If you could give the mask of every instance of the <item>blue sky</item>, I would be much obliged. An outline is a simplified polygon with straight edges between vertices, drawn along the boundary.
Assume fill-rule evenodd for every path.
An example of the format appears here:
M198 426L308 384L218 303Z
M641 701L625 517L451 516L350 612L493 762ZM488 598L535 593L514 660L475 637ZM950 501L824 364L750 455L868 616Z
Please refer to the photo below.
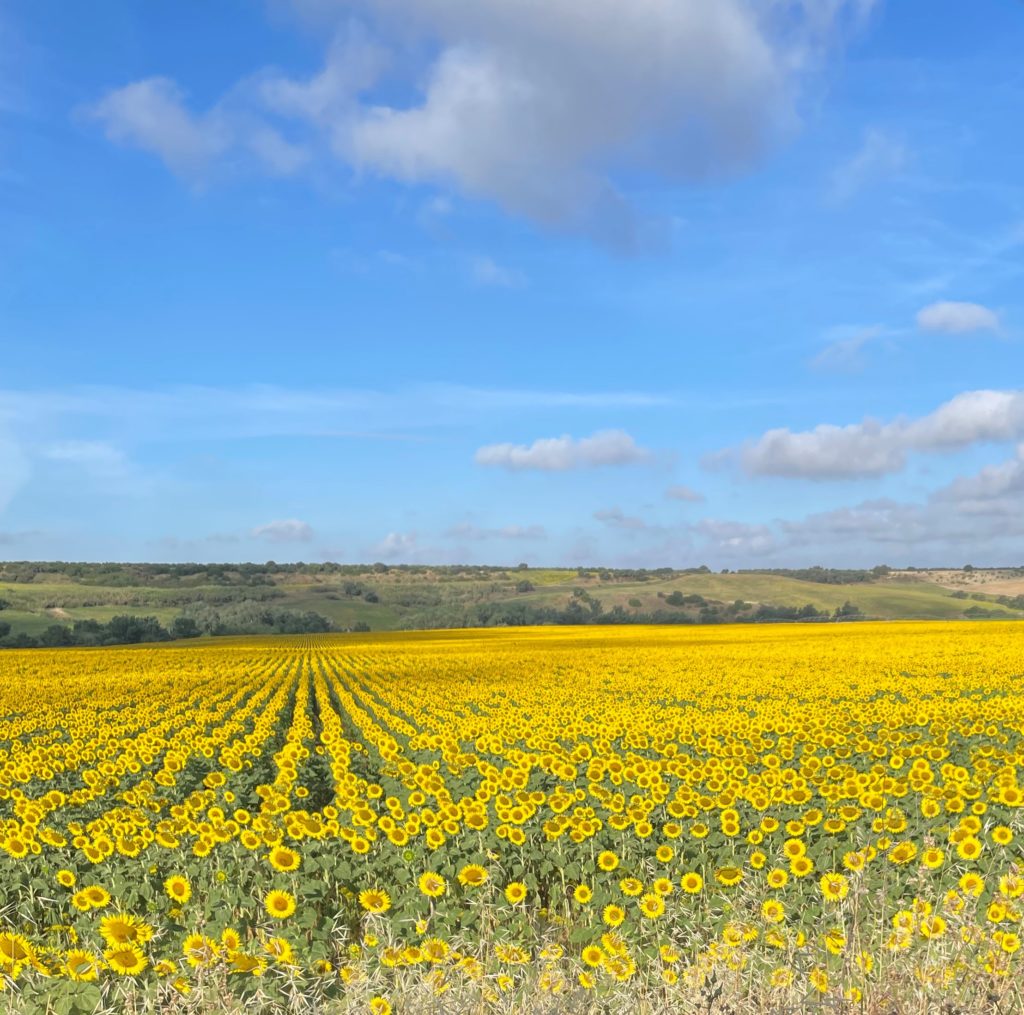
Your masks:
M1024 563L1024 66L1024 4L991 0L965 6L922 2L699 0L294 0L260 4L15 2L0 15L0 555L13 559L406 561L722 567Z

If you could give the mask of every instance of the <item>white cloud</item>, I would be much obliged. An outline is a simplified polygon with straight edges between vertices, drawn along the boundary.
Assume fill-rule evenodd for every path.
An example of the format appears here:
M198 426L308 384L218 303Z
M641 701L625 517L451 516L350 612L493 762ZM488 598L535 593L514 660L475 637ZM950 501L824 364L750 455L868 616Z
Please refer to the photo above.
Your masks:
M678 484L669 487L664 493L667 498L689 503L701 503L705 501L705 496L699 492L685 485L679 485Z
M767 555L781 566L793 566L824 561L838 566L870 566L883 560L899 565L952 566L968 561L1014 566L1020 562L1019 551L1024 533L1024 444L1011 459L959 478L935 491L921 502L903 502L888 498L873 499L792 519L779 519L766 526L708 519L688 527L686 531L702 539L695 552L709 555L721 563L749 566L754 557Z
M487 256L476 256L471 263L471 271L473 279L480 285L507 288L516 288L524 284L525 278L521 272L503 267Z
M846 27L872 7L870 0L803 0L782 4L769 0L635 0L488 0L363 0L357 7L380 41L349 21L334 41L319 72L304 80L266 69L239 83L206 113L189 113L178 85L162 77L138 81L107 95L94 109L112 140L152 150L176 172L190 174L239 150L248 150L271 172L295 172L314 144L347 166L414 183L431 183L488 201L547 225L580 229L608 243L630 248L649 241L646 227L611 183L612 169L657 176L671 182L705 180L746 170L798 125L797 100L802 83ZM308 145L287 139L277 124L307 135ZM404 105L383 100L397 91L414 96Z
M162 159L172 171L184 175L192 175L204 169L215 158L227 151L230 145L229 131L216 115L195 118L185 107L182 91L174 81L160 76L138 81L110 92L88 111L103 123L107 137L113 141L152 152Z
M862 423L845 426L822 424L809 431L795 433L785 428L771 429L741 451L741 463L749 474L794 478L829 479L863 478L899 471L905 465L905 451L903 446L890 440L888 428L871 419Z
M996 312L980 304L968 302L939 301L922 308L916 315L917 326L923 331L951 334L963 334L981 331L999 332L1000 321Z
M1024 437L1024 390L1000 391L980 390L961 393L928 414L915 420L900 419L886 424L871 419L844 426L822 424L808 431L794 432L785 428L773 429L739 450L739 460L749 474L821 480L873 477L900 471L905 466L907 454L912 451L934 453L956 450L976 443L1012 441Z
M153 76L113 90L84 112L103 124L105 134L111 141L150 152L160 158L171 171L185 178L202 179L219 159L234 151L243 151L254 157L262 168L272 176L286 176L295 173L309 161L309 153L302 147L290 142L261 117L227 101L200 115L192 114L186 106L184 93L173 80Z
M274 543L307 542L312 540L314 533L310 525L297 519L284 519L282 520L275 520L263 525L253 528L250 533L253 538L265 540Z
M404 533L392 531L387 534L383 540L374 547L374 552L385 561L407 556L415 552L418 546L418 538L415 532Z
M690 527L691 531L703 537L707 548L732 555L751 556L759 556L770 552L776 548L776 538L768 526L761 524L751 524L734 521L717 519L704 519Z
M870 128L865 131L862 143L857 152L833 172L830 187L830 196L837 201L848 200L864 189L880 181L898 174L906 165L908 154L903 143L885 132L876 128Z
M479 527L470 523L460 523L453 526L444 533L447 538L477 541L492 540L542 540L547 538L547 533L543 526L535 524L526 526L511 525L495 528Z
M979 442L996 442L1013 440L1024 435L1024 390L999 391L993 390L978 390L959 394L930 414L905 426L910 445L922 450L937 450L953 449Z
M509 443L494 444L482 447L476 452L475 460L479 465L500 467L512 470L568 471L572 469L633 464L650 458L650 452L637 445L633 437L621 430L607 430L579 439L566 435L560 437L538 439L530 445L517 445Z

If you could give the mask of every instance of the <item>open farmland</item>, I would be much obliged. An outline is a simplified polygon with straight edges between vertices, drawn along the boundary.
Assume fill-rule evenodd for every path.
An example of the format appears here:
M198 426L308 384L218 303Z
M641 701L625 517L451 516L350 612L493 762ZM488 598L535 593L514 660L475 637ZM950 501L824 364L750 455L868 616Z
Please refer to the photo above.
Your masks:
M980 1011L988 1003L1019 1011L1018 969L1024 876L1020 872L1024 656L1016 624L993 622L754 627L533 629L178 643L163 647L7 652L0 661L0 981L12 1011L198 1010L479 1011L733 1011L812 1010L827 998L840 1011Z

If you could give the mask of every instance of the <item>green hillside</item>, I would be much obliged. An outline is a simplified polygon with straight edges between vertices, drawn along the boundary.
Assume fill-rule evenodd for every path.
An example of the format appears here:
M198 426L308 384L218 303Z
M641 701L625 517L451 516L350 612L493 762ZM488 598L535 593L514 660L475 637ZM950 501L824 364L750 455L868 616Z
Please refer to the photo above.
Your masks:
M0 631L9 624L11 635L38 635L51 625L90 620L105 623L117 615L152 616L167 628L178 616L194 617L204 633L218 633L212 626L226 617L229 624L266 615L318 614L338 629L384 630L522 623L612 622L681 622L696 623L795 619L791 614L826 620L841 609L852 616L877 619L957 619L975 616L1024 617L1024 599L952 590L929 579L926 573L892 575L858 571L712 572L705 568L642 570L540 568L367 566L326 564L267 565L80 565L0 563Z

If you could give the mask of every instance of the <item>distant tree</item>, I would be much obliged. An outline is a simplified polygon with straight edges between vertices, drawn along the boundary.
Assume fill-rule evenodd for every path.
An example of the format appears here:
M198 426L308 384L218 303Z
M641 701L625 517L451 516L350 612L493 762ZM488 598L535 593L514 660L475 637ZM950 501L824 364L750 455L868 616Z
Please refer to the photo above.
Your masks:
M375 591L371 590L366 590L363 595L364 600L368 603L379 603L379 596Z
M637 597L630 597L628 601L628 605L633 608L640 608L643 604L641 599Z
M528 593L534 591L535 585L528 580L523 579L516 583L515 590L518 593Z
M684 597L681 591L675 590L665 597L665 602L670 605L678 607L684 605L685 601Z
M520 562L517 566L517 570L528 570L528 564L524 562Z
M179 616L173 620L170 629L171 638L182 639L199 637L202 633L195 619L183 616Z
M856 605L846 600L842 606L836 608L833 615L835 619L852 619L863 615L861 609Z
M6 599L0 598L0 611L4 610L10 607L10 603Z
M351 628L352 632L359 633L365 633L370 632L371 629L369 624L364 621L358 621Z
M975 566L968 564L963 566L962 570L966 573L971 573L975 571Z
M54 624L46 628L38 637L38 642L40 646L47 647L61 647L73 645L75 642L71 629L67 626L59 624Z
M0 638L5 638L10 634L11 628L10 623L4 621L0 623Z
M35 648L39 644L37 639L23 632L19 632L18 634L9 636L3 640L4 647L13 648Z

